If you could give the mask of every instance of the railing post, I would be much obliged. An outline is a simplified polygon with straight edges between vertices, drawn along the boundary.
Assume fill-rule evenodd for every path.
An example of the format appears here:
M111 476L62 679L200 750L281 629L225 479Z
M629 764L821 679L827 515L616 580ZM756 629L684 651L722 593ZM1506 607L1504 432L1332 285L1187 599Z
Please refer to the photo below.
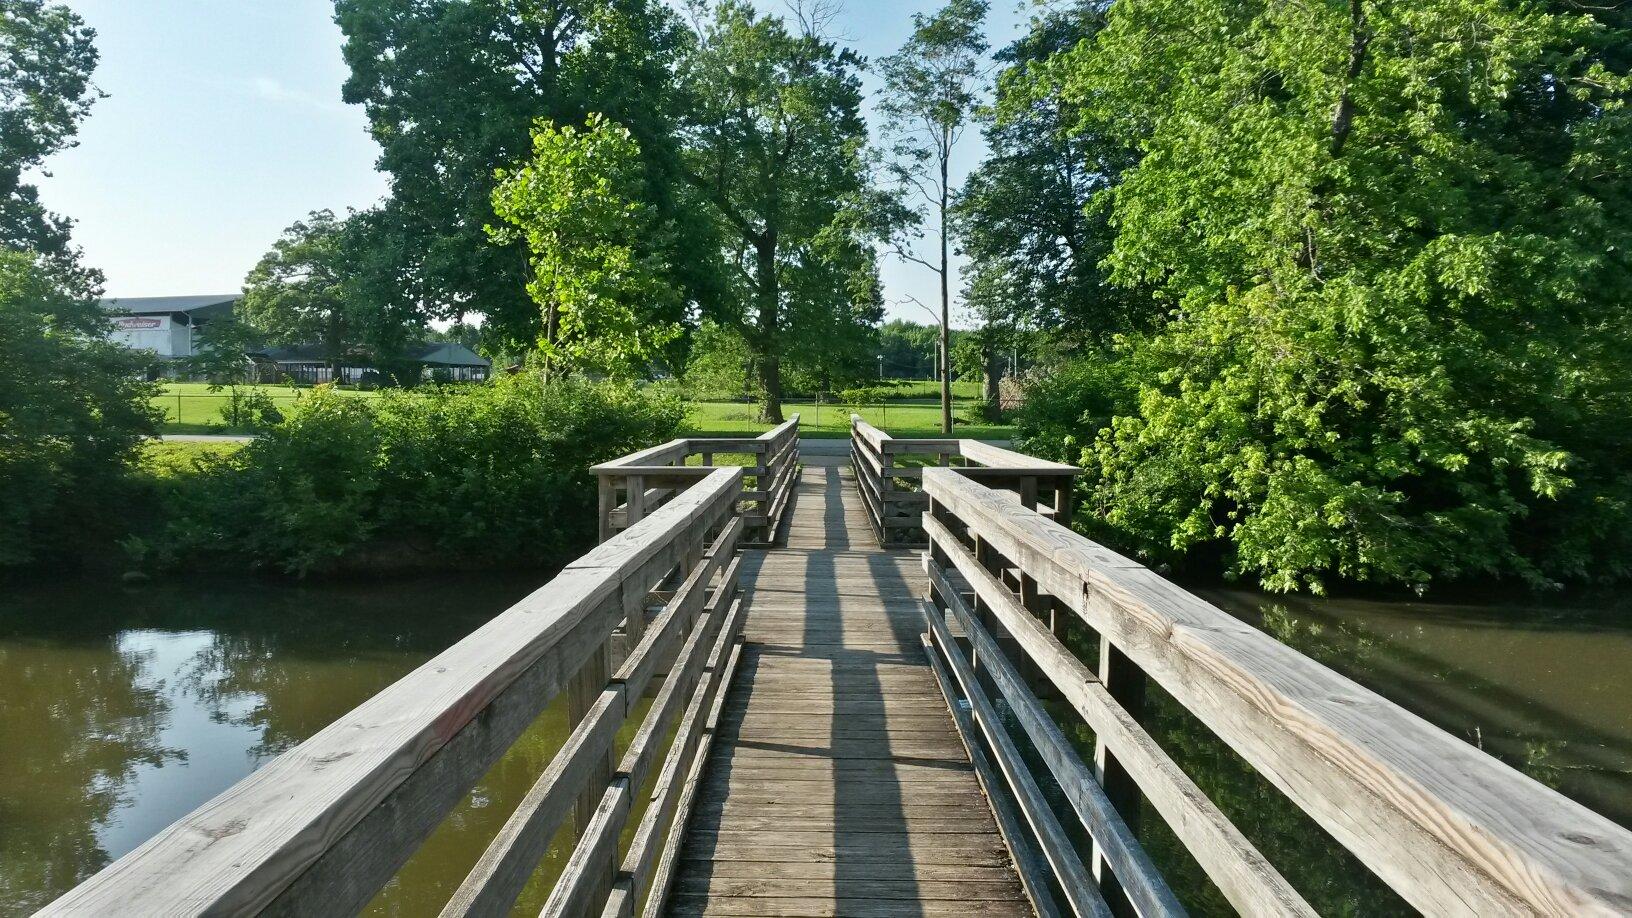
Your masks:
M1102 635L1100 639L1099 666L1100 681L1114 700L1137 722L1142 720L1147 678L1143 671L1107 638ZM1108 747L1103 736L1095 734L1095 773L1109 800L1131 831L1137 833L1141 794L1135 781ZM1132 918L1137 914L1120 884L1110 871L1102 847L1096 841L1093 846L1092 869L1107 904L1118 918Z
M630 476L626 479L627 487L626 515L623 528L627 529L633 526L645 516L645 478L641 476Z
M890 496L893 490L893 484L891 472L894 467L893 454L881 448L879 452L880 472L878 484L880 541L881 547L888 548L890 530L888 524L892 516Z
M616 489L614 476L607 474L597 475L598 487L598 537L600 542L605 542L613 534L611 517L616 505Z

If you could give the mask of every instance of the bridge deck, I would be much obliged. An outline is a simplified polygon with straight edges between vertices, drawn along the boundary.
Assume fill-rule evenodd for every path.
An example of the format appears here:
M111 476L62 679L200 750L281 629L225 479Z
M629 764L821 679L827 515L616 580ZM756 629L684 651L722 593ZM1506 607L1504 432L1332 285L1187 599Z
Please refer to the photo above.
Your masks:
M747 613L743 659L729 695L685 841L669 912L678 915L1020 915L1033 913L919 643L923 576L916 554L876 548L850 470L811 456L798 490L786 548L748 553L742 572Z

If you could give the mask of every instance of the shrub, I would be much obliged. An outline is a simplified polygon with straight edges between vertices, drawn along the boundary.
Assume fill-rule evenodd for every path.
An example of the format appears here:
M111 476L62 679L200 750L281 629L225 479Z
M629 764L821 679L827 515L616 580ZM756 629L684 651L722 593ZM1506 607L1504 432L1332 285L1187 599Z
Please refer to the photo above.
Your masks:
M264 567L298 575L344 568L533 566L552 564L586 549L594 536L596 494L591 465L672 437L684 414L679 400L629 385L567 381L545 385L526 374L480 385L388 392L377 399L347 398L321 386L262 436L231 457L199 460L197 474L169 486L167 535L175 558L186 552L226 553Z

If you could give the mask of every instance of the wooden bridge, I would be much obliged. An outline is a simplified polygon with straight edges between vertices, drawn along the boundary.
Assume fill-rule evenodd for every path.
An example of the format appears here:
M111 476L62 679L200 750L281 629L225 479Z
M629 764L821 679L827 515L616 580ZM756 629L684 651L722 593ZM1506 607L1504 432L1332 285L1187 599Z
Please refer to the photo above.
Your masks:
M598 467L602 544L515 607L54 902L46 914L353 914L362 909L547 705L563 697L577 727L442 911L445 916L507 914L553 844L572 850L542 912L548 915L1181 915L1186 908L1143 846L1139 820L1157 821L1241 915L1315 915L1291 881L1229 820L1145 728L1147 690L1168 695L1410 905L1429 915L1632 915L1632 834L1066 527L1074 469L965 439L899 440L856 420L848 458L800 460L797 418L758 439L677 440Z

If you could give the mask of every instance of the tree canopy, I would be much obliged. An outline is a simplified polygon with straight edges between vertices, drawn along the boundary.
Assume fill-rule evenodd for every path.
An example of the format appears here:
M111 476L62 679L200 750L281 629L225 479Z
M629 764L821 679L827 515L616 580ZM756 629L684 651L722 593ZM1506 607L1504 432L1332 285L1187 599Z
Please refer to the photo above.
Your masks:
M877 233L864 150L868 134L861 113L860 58L819 33L820 22L804 19L793 28L783 19L759 14L746 2L727 0L701 17L695 43L681 63L680 78L689 96L682 136L685 173L719 226L731 298L721 317L739 327L754 356L761 382L763 419L781 422L782 364L793 340L805 341L875 318L879 300L875 260L867 240Z
M418 378L419 368L402 362L405 346L423 333L423 314L395 266L399 265L393 238L396 226L378 211L354 212L344 217L322 209L291 225L249 273L238 309L243 322L257 330L264 342L282 345L316 344L332 368L350 361L366 360L406 383Z
M1078 111L1075 136L1134 153L1113 186L1094 193L1115 234L1106 262L1115 285L1147 290L1169 317L1154 336L1128 344L1123 357L1139 362L1135 394L1082 457L1093 469L1092 523L1158 557L1221 549L1230 568L1278 589L1322 589L1330 577L1424 586L1436 577L1515 576L1533 583L1625 576L1629 476L1624 461L1629 398L1628 201L1625 27L1615 12L1510 2L1284 4L1247 0L1160 0L1113 4L1099 34L1048 61L1063 103Z
M636 141L644 174L641 189L655 229L642 242L640 257L657 256L689 302L707 303L719 297L716 247L707 221L695 215L681 185L674 127L678 92L673 76L674 62L685 36L675 12L655 0L336 0L336 19L346 39L344 54L351 71L343 97L366 108L373 135L382 147L379 167L391 176L391 195L381 214L413 243L403 251L400 273L430 317L457 319L473 313L484 317L488 339L522 352L539 342L546 318L526 291L531 269L524 238L518 235L496 246L485 227L501 224L492 207L499 174L530 157L533 127L542 120L560 126L581 126L593 112L625 127Z
M15 250L31 250L53 261L64 280L72 280L83 292L93 289L98 275L82 270L70 242L71 220L46 210L39 200L37 187L23 180L27 171L43 167L46 157L72 146L79 126L100 94L91 82L99 57L94 44L95 34L68 6L37 0L0 0L0 245Z
M583 130L542 122L535 128L532 157L514 171L505 173L494 195L494 211L511 226L491 231L500 244L523 238L534 269L527 288L546 316L541 347L548 362L622 375L638 375L681 336L681 296L656 253L642 250L642 243L654 229L651 209L642 203L642 176L639 149L628 129L592 114Z

